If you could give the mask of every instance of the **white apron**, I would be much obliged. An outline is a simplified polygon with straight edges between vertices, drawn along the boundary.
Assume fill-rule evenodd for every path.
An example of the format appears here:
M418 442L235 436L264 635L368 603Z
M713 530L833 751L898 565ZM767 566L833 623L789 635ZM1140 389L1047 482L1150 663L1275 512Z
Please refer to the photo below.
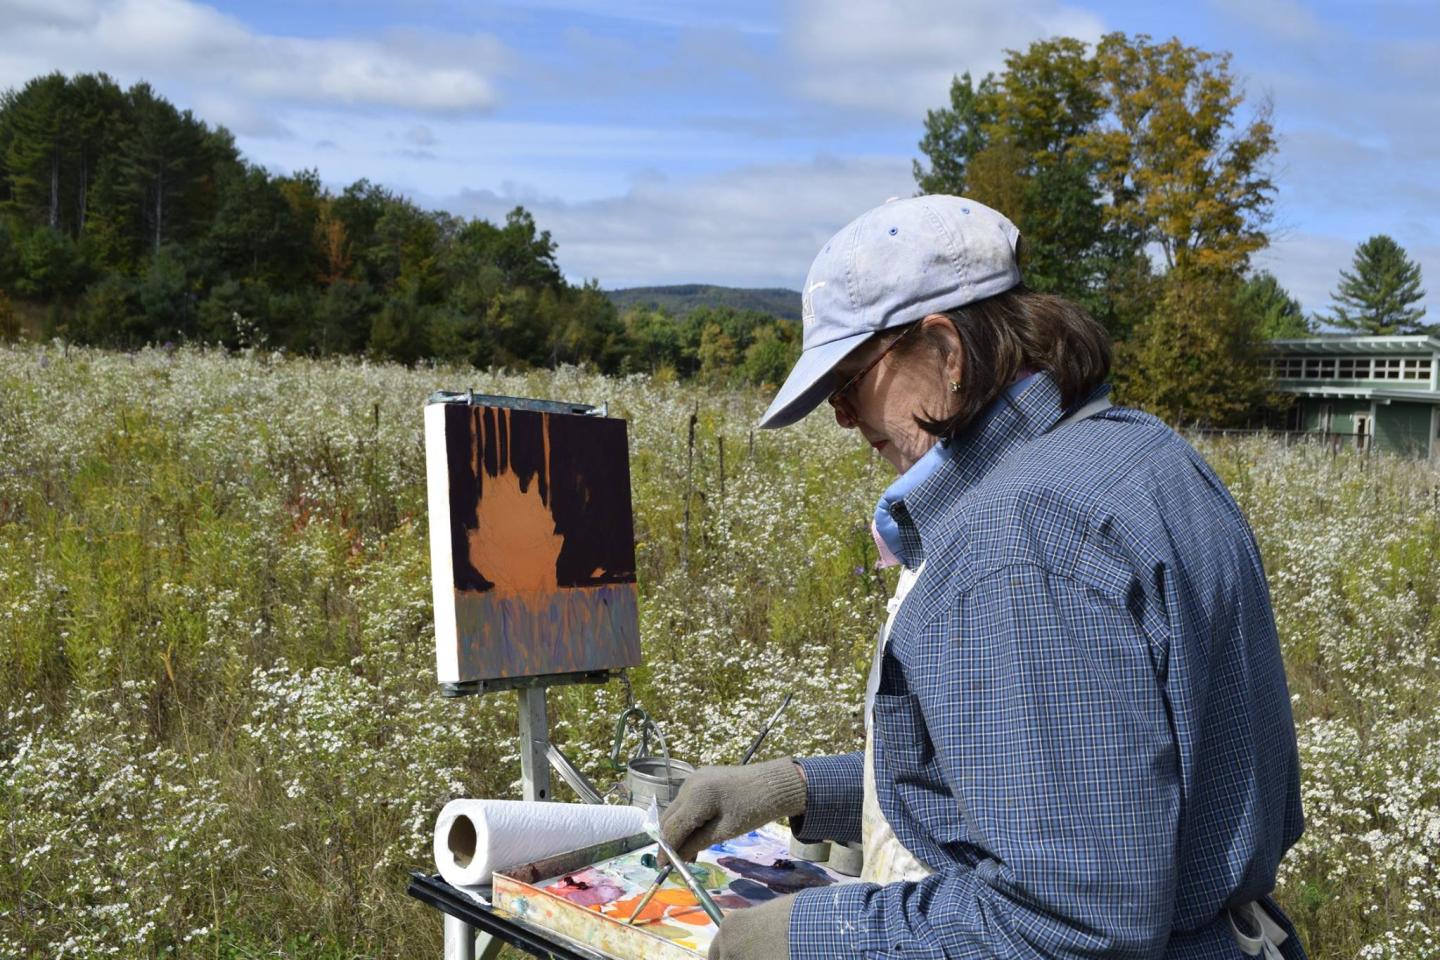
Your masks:
M902 567L895 594L887 603L887 620L877 635L876 648L866 689L865 718L866 732L862 818L863 866L860 880L880 884L921 879L934 871L905 848L894 833L878 804L873 763L873 706L880 679L880 669L889 634L901 605L924 568L924 563L914 570Z

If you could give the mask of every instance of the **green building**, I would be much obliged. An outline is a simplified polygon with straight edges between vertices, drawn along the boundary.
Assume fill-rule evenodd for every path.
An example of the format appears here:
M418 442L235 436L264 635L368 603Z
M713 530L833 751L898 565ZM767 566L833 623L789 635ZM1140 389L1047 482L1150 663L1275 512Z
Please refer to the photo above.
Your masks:
M1326 435L1334 443L1416 456L1435 457L1440 453L1440 337L1429 336L1322 336L1313 338L1270 341L1269 370L1279 390L1298 396L1285 427L1291 430Z

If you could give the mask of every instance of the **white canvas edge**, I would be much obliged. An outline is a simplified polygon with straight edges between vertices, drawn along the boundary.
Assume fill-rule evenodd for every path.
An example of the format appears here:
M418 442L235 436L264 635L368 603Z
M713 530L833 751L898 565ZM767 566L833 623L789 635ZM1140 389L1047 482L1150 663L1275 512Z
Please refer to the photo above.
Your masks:
M445 427L446 404L434 403L424 407L424 420L428 516L436 643L436 666L438 683L460 682L458 635L452 555L448 466Z

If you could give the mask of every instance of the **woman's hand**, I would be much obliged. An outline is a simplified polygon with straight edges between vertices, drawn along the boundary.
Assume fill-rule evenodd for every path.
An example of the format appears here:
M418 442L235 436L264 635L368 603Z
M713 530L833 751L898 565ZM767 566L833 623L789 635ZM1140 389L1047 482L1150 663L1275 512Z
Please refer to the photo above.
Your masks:
M788 931L796 894L790 894L747 908L727 913L708 952L708 960L789 960Z
M714 844L743 834L781 817L801 815L805 808L806 784L798 766L790 757L743 766L709 766L700 768L686 779L678 795L661 817L662 838L684 859L691 860L702 850Z

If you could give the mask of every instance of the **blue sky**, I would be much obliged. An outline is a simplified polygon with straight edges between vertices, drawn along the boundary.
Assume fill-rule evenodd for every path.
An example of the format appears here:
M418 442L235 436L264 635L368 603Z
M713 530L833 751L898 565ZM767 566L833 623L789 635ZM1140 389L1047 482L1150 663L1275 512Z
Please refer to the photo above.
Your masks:
M1202 0L1186 5L1120 0L1070 4L1044 0L811 0L706 2L593 0L497 3L271 0L209 4L183 0L0 0L0 88L43 72L107 71L124 84L146 78L173 101L231 129L247 158L281 172L311 166L335 187L364 176L451 212L496 219L520 203L557 239L560 263L571 279L598 278L605 287L687 282L798 287L818 245L852 216L890 196L909 194L924 110L943 104L952 74L998 69L1006 50L1052 34L1094 39L1111 30L1179 38L1207 50L1228 50L1250 100L1271 99L1280 140L1273 246L1258 258L1313 311L1322 311L1356 244L1376 232L1393 235L1425 269L1432 320L1440 312L1440 6L1427 0L1305 4L1296 0Z

